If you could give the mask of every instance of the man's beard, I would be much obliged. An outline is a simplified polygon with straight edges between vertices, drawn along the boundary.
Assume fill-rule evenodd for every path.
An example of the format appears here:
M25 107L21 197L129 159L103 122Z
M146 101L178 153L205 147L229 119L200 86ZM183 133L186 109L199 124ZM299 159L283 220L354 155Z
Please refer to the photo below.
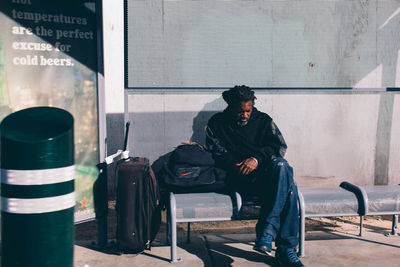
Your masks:
M249 120L250 119L247 119L244 121L240 119L236 119L238 120L236 122L238 126L246 126Z

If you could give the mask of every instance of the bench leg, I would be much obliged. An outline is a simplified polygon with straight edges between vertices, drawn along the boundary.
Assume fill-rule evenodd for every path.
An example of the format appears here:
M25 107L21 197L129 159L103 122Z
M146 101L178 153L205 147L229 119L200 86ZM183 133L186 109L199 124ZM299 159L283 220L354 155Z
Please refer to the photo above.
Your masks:
M391 235L397 235L398 229L398 215L393 215L392 226L392 230Z
M305 255L305 218L303 214L300 219L300 223L299 240L299 255L300 257L304 257Z
M170 220L171 243L171 263L173 263L183 261L179 258L177 258L177 234L176 215L176 201L173 193L170 193Z
M188 222L187 227L187 243L189 244L191 241L191 235L190 237L191 232L190 234L191 229L190 226L191 228L191 224L192 223Z
M363 216L360 216L360 229L359 236L362 236L363 228Z
M298 196L299 212L300 216L299 235L299 255L300 257L304 257L305 255L305 209L304 198L300 191L299 192Z

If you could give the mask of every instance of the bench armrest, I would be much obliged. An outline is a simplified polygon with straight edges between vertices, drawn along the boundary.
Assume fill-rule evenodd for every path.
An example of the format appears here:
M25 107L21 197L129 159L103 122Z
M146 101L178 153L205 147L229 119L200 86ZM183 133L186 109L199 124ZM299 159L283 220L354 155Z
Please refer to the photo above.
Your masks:
M358 202L358 212L360 216L363 216L367 214L368 212L368 197L366 191L362 188L358 186L348 182L345 181L340 184L340 187L355 194L357 198Z

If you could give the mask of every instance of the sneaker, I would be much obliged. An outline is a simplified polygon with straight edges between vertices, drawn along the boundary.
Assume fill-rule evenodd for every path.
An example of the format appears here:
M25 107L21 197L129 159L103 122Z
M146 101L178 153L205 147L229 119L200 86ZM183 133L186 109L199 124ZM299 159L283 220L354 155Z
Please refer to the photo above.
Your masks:
M255 250L268 255L272 255L272 246L273 238L271 235L265 234L261 236L255 241L255 246L252 248Z
M282 266L289 267L304 267L304 266L300 260L297 255L296 249L294 248L283 247L279 247L276 251L275 256L277 260Z

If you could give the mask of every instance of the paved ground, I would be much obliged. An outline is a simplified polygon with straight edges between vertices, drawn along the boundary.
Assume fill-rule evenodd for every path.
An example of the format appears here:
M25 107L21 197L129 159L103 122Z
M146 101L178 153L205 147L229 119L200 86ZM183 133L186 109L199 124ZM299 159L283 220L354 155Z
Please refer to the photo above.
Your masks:
M151 251L138 255L116 255L112 249L105 251L98 251L92 248L89 241L77 241L75 247L75 257L74 262L76 267L131 266L141 267L160 266L194 267L199 266L239 266L243 267L260 266L278 266L274 258L259 254L252 249L254 234L245 233L239 234L224 234L220 233L203 234L193 237L191 243L187 244L182 236L178 244L178 255L184 261L173 264L169 263L170 251L169 247L163 244L163 240L158 240L159 244L153 247ZM308 232L306 236L306 257L301 259L306 266L352 266L356 267L381 266L400 266L400 236L385 236L389 232L370 228L365 231L363 237L358 237L358 231L351 232L347 231L316 231Z

